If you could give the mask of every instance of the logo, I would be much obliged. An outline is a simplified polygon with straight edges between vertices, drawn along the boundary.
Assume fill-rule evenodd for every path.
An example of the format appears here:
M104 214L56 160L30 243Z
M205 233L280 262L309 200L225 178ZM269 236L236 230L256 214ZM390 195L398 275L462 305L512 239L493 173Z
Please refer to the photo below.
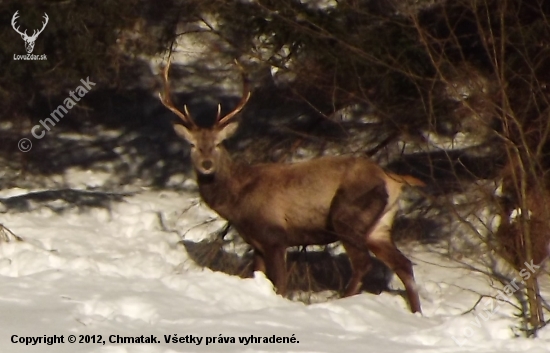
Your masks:
M42 28L39 30L33 30L33 34L31 36L27 35L27 29L23 33L19 29L20 25L16 27L16 21L19 17L18 11L16 11L12 18L11 24L14 30L19 34L20 34L25 43L25 48L28 54L26 55L14 55L14 60L47 60L46 55L44 54L39 56L37 55L32 55L33 49L34 51L35 42L39 35L45 28L49 20L48 15L44 12L44 22L42 22Z

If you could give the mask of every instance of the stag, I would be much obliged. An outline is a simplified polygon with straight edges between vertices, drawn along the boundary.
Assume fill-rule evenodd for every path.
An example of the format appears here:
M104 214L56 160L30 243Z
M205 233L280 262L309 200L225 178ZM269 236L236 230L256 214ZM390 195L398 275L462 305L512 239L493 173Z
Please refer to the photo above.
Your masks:
M49 20L48 14L44 13L44 22L42 22L42 28L39 30L34 30L32 35L30 36L27 35L27 29L23 32L19 31L19 26L16 27L16 21L19 17L18 10L13 16L11 23L14 30L21 35L22 38L25 42L25 48L27 53L31 54L34 48L36 40L38 36L45 28Z
M170 58L162 73L163 83L163 92L159 94L161 103L181 119L180 124L174 124L175 132L190 144L192 161L201 197L208 206L233 225L239 234L254 249L254 269L263 271L272 282L280 295L285 295L287 282L286 263L286 249L293 246L324 245L339 241L343 244L352 266L352 274L343 296L355 295L360 291L362 278L372 265L369 250L397 274L405 287L411 311L422 312L411 263L397 248L391 237L390 229L397 209L397 200L404 185L423 185L421 181L409 176L400 176L386 172L371 159L347 156L325 157L305 162L286 164L275 163L250 165L233 161L222 142L234 134L238 126L234 118L243 108L250 98L249 82L243 72L243 96L233 111L222 117L219 104L216 121L211 128L197 127L186 105L183 112L175 107L170 97L168 73L170 65Z

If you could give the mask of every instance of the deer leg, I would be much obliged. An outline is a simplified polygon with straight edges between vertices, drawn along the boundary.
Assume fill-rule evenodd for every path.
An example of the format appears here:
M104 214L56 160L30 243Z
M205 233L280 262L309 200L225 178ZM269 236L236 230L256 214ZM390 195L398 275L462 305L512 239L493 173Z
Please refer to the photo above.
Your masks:
M345 297L357 294L362 284L362 278L371 266L370 256L364 240L364 234L368 234L381 216L387 203L387 193L383 184L373 186L369 189L359 189L346 187L338 190L332 202L330 213L332 226L340 239L349 257L352 268L352 275L343 295Z
M363 277L370 269L372 265L371 261L371 257L367 249L361 249L347 242L343 241L342 243L345 249L350 261L352 271L350 280L346 286L344 293L342 297L346 297L354 295L358 293L362 285L362 281Z
M276 288L277 294L284 296L286 295L287 280L286 271L286 247L282 246L273 246L265 250L264 255L266 274Z
M255 249L253 251L253 271L260 271L264 273L265 275L266 271L265 261L262 254L259 250Z
M368 248L375 254L375 256L393 270L403 283L405 287L411 311L421 313L421 309L419 297L416 285L411 261L403 255L391 240L387 239L367 239Z
M415 281L411 262L398 250L391 238L389 227L394 215L391 210L384 214L388 200L388 196L385 186L379 184L360 193L360 189L347 188L338 190L331 206L332 224L340 239L350 243L360 249L366 245L375 255L380 260L396 273L405 286L410 307L412 312L421 312L420 302ZM351 293L353 288L349 288Z

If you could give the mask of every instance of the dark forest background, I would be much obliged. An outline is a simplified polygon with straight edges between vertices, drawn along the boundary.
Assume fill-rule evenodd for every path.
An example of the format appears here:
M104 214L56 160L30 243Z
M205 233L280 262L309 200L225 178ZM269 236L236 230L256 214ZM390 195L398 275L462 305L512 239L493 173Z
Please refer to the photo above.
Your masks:
M396 239L447 244L446 253L454 258L468 257L484 264L484 270L505 284L508 278L496 264L503 259L518 272L526 261L545 262L549 254L550 80L550 0L350 0L330 1L266 0L172 1L128 0L96 1L65 0L61 1L0 1L0 188L63 188L57 176L72 168L103 172L112 175L102 189L113 192L133 183L159 188L181 188L170 181L173 175L190 173L185 143L177 139L170 126L174 116L160 104L157 94L161 84L157 67L166 61L171 48L176 59L171 74L177 103L189 105L201 123L208 124L219 101L229 111L239 99L240 81L233 59L238 59L253 82L253 97L241 115L241 130L228 146L234 156L251 162L264 161L282 162L329 154L369 155L389 170L417 177L428 184L422 195L414 195L394 228ZM30 135L31 128L50 115L87 76L97 85L40 141ZM518 296L528 336L544 325L543 304L535 275ZM18 10L21 29L39 29L46 12L50 21L37 39L33 54L47 54L47 61L14 61L14 54L25 54L24 42L11 26L12 15ZM18 141L26 136L34 144L28 153L19 152Z

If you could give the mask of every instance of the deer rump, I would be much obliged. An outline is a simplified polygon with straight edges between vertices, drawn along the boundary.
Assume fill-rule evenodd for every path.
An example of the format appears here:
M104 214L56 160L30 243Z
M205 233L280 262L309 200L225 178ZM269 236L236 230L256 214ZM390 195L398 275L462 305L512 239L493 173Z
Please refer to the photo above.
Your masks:
M160 97L162 103L181 119L181 124L174 124L174 131L191 145L190 155L202 199L215 211L233 225L246 242L254 248L254 269L264 271L282 296L286 293L287 280L286 265L286 249L291 246L321 245L341 241L349 257L352 269L352 275L343 296L355 295L360 290L362 277L370 268L370 251L396 273L405 286L411 310L416 313L421 311L411 262L399 251L392 240L390 230L397 207L397 200L403 186L407 184L424 185L420 181L409 176L400 176L388 173L370 159L354 157L326 157L293 164L262 164L250 165L234 162L221 143L234 134L239 124L232 120L242 109L250 97L248 80L243 73L243 96L235 109L223 117L219 106L214 126L207 128L196 126L186 106L183 112L176 108L170 98L168 79L169 60L162 73L164 90Z

